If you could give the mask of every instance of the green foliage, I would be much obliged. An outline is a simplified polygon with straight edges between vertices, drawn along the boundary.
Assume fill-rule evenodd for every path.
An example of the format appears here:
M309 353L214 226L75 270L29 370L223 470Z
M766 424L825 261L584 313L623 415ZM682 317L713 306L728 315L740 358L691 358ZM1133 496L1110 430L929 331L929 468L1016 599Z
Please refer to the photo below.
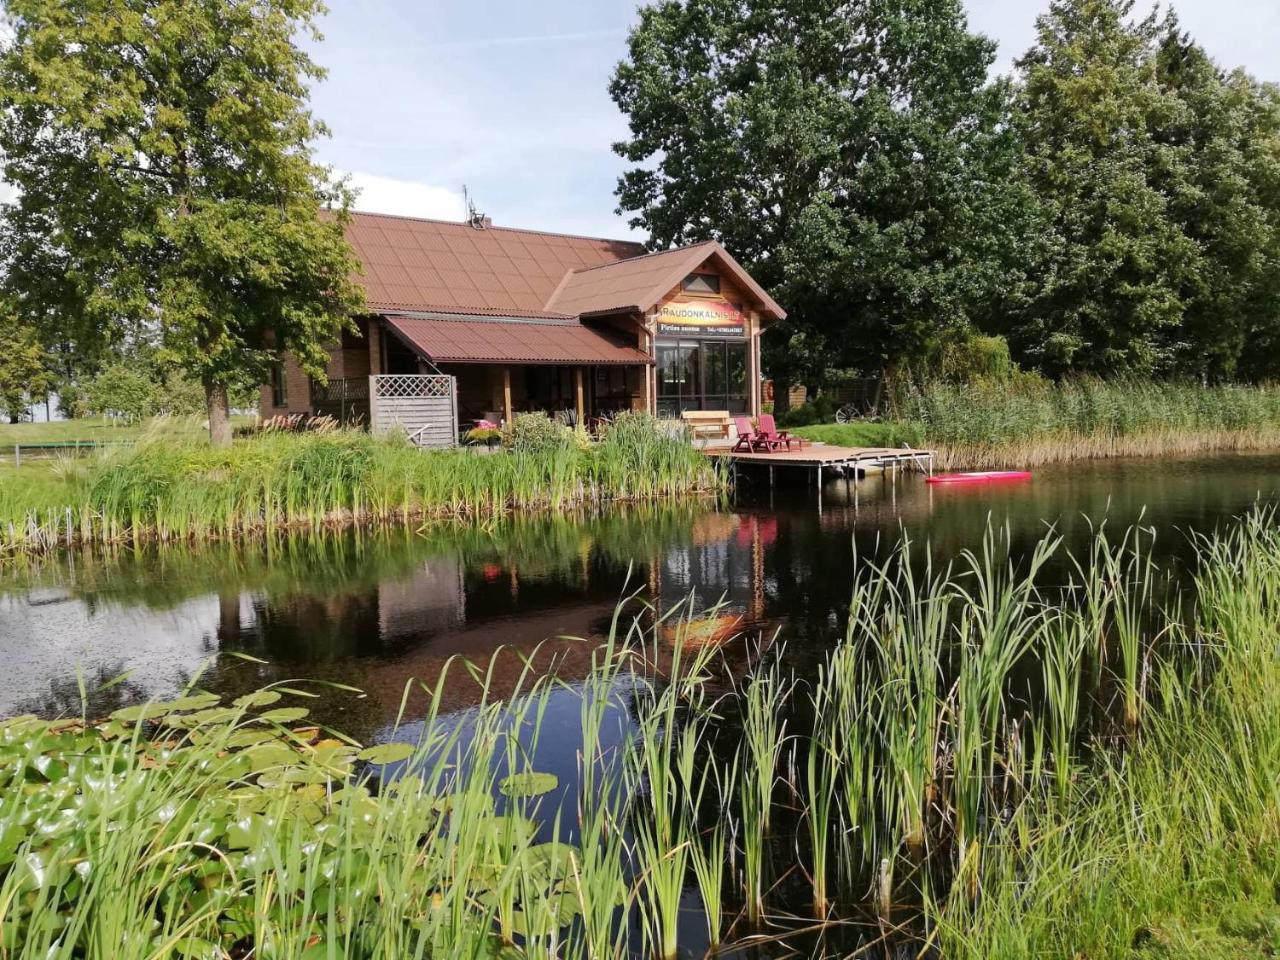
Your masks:
M1254 377L1272 376L1276 366L1258 347L1274 344L1280 311L1274 267L1280 254L1280 207L1276 202L1280 171L1280 93L1240 73L1227 78L1199 47L1180 33L1175 17L1132 20L1133 0L1056 0L1038 22L1038 43L1019 61L1021 123L1027 151L1027 175L1053 228L1051 250L1036 272L1034 293L1024 308L1006 313L1007 333L1019 356L1051 374L1069 371L1132 375L1180 373L1220 377L1242 372Z
M140 960L158 956L215 957L251 950L275 956L391 958L450 955L465 943L478 955L492 955L514 932L533 940L553 936L573 922L586 895L616 898L618 884L589 890L577 862L582 852L566 843L536 843L538 822L520 812L496 813L488 765L500 757L496 709L479 718L483 742L467 746L435 724L435 700L428 721L435 739L361 747L303 724L306 708L274 706L282 691L266 689L223 706L216 695L192 692L170 702L127 707L98 722L48 722L25 716L0 723L0 923L5 956ZM375 790L369 774L391 762L407 773ZM477 772L464 776L453 771L453 749Z
M1132 381L1107 381L1084 378L1055 383L1034 379L954 385L936 383L908 393L895 413L901 420L920 424L927 443L997 443L1054 436L1119 438L1151 432L1209 432L1219 430L1273 430L1280 427L1280 388L1231 386L1212 387Z
M128 421L137 421L154 414L160 404L162 395L159 385L134 366L123 363L115 363L101 371L85 388L84 405L87 412L104 416L111 415L120 417Z
M119 417L129 422L136 422L155 415L180 416L202 415L205 411L204 389L181 372L173 371L162 380L160 371L152 364L131 358L118 360L105 367L85 385L82 396L76 398L83 413Z
M949 342L943 348L939 364L939 374L944 380L962 383L980 380L1007 381L1013 378L1018 371L1011 357L1009 345L1002 336L983 336L975 333Z
M600 442L576 445L573 431L553 424L568 440L540 450L520 449L493 454L462 450L424 452L401 440L381 439L354 430L299 434L269 431L223 450L167 436L77 461L77 469L54 476L21 473L0 486L0 546L38 550L68 539L105 542L132 539L184 540L245 535L264 530L321 529L336 523L399 523L423 519L496 519L513 511L556 510L608 500L638 501L697 496L722 490L726 481L713 462L680 436L663 431L652 418L637 418L607 432Z
M10 311L4 301L0 298L0 411L15 422L23 415L29 403L46 395L57 381L51 369L49 358L35 331Z
M834 422L838 404L830 393L823 393L799 406L792 408L776 417L776 422L779 427L795 427Z
M140 329L158 326L161 350L204 387L216 413L226 413L225 387L247 378L259 383L286 349L312 374L323 375L326 343L333 341L361 302L353 255L342 233L350 194L313 160L311 142L326 131L306 109L307 83L324 75L300 44L324 8L318 0L215 1L165 0L140 6L130 0L106 0L86 8L76 0L14 0L5 6L12 35L0 51L0 94L8 107L0 118L3 177L21 191L6 209L0 261L26 312L51 327L50 342L121 344ZM221 417L210 418L215 440L230 441Z
M1275 651L1280 554L1274 515L1261 511L1215 540L1200 539L1197 583L1184 620L1160 614L1179 645L1190 644L1207 653L1208 662L1189 662L1171 651L1147 666L1156 686L1142 735L1120 754L1104 750L1073 779L1066 803L1030 801L995 831L976 882L983 894L975 900L956 891L934 906L943 954L961 960L1032 956L1066 960L1077 957L1154 958L1265 957L1273 951L1280 916L1275 897L1278 844L1274 789L1280 774L1280 730L1274 705L1280 693L1280 664Z
M644 7L610 91L630 122L630 137L615 148L632 166L618 183L619 202L657 247L715 237L741 258L791 313L764 337L765 367L777 381L822 386L832 368L925 370L955 381L970 375L1000 378L1012 367L996 351L979 357L973 330L1005 336L1018 364L1045 373L1267 380L1280 374L1280 89L1239 72L1225 73L1180 27L1173 14L1133 20L1134 0L1054 0L1038 21L1038 41L1019 62L1015 79L987 80L994 48L970 33L957 0L829 5L800 0L724 4L714 0L674 0Z
M775 651L762 651L733 675L735 657L698 640L721 611L646 611L628 626L622 610L590 645L590 667L576 683L538 674L536 658L465 665L480 686L476 708L445 716L443 692L457 680L444 671L409 725L369 748L318 727L287 696L358 696L354 689L265 688L226 703L193 680L175 700L128 705L102 720L19 717L0 723L0 932L13 959L106 960L255 953L292 957L678 956L684 921L704 921L711 942L747 946L756 939L732 914L780 920L795 901L774 878L788 870L812 886L812 915L826 927L866 922L868 908L896 922L952 959L1211 956L1213 947L1263 957L1276 932L1275 877L1280 861L1275 805L1280 772L1280 655L1280 533L1274 513L1260 509L1213 537L1198 538L1186 591L1155 589L1165 578L1148 562L1149 534L1135 528L1068 561L1069 583L1059 577L1060 538L1050 533L1026 551L993 526L977 549L935 564L904 541L890 557L863 565L851 590L848 625L807 677L788 672ZM557 778L530 765L540 740L566 731L589 762L559 803ZM1117 629L1137 630L1138 682L1117 661ZM1131 682L1142 703L1135 726L1124 721ZM556 835L570 816L575 844ZM635 922L616 922L622 904Z
M896 448L904 445L919 448L924 446L923 432L918 424L894 421L873 423L856 421L845 424L829 422L790 429L792 433L808 439L838 446L855 447L885 447Z
M467 443L472 444L490 444L501 441L503 434L499 428L493 427L476 427L467 432L465 438Z
M615 149L633 165L617 187L621 209L635 212L632 223L649 231L654 247L718 238L785 304L791 316L766 335L766 366L776 378L819 383L828 367L879 368L924 356L1020 288L1038 232L1030 195L1020 182L1018 134L1009 120L1010 86L987 78L996 51L992 41L969 32L960 0L837 5L800 0L726 4L717 0L681 0L644 6L610 90L630 122L630 137Z
M540 412L516 414L501 434L504 447L518 453L526 453L538 455L549 454L570 450L574 444L573 430Z

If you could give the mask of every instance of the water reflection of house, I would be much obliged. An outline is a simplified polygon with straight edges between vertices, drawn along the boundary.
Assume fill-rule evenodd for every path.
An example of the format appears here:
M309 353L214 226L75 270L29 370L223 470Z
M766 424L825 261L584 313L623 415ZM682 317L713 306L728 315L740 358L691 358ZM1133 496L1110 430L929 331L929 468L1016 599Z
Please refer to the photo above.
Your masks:
M468 573L460 568L457 600L455 624L434 631L418 630L418 642L391 661L369 663L362 671L361 688L395 710L410 677L431 688L454 657L480 664L489 670L491 696L508 697L529 674L553 669L560 680L573 681L585 677L599 648L612 627L621 596L618 590L622 570L614 569L593 583L590 564L583 564L573 596L538 579L523 579L518 566L488 563ZM647 570L645 595L632 601L618 621L624 632L636 622L652 641L653 610L667 611L694 596L693 604L658 630L662 661L668 658L677 635L689 643L722 645L729 673L741 673L762 639L771 638L777 626L767 616L765 554L778 534L778 519L770 514L708 513L695 519L687 541L663 546L640 567ZM419 590L413 577L379 589L391 623L422 629L428 623L415 606L434 595L437 615L446 609L442 577ZM483 689L456 663L443 690L443 708L454 711L476 704ZM426 698L421 688L413 699L420 705ZM714 605L714 613L701 617L701 610Z
M668 547L651 565L650 592L665 607L693 598L694 606L724 606L715 616L733 615L741 618L744 630L766 626L766 597L771 589L765 563L766 550L777 540L779 519L774 513L712 513L694 528L688 543Z
M450 630L466 623L466 593L463 561L457 554L447 554L429 559L411 576L379 585L377 589L379 630L382 637L393 641L400 638L417 637L424 631Z

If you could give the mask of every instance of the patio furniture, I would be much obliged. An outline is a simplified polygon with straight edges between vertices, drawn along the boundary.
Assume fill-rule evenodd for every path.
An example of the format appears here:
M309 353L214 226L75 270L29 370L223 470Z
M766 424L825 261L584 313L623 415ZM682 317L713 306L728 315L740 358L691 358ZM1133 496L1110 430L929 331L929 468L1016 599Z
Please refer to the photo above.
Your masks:
M729 431L732 421L728 411L683 411L680 418L688 425L695 439L708 438L729 439Z
M803 439L799 437L793 437L786 431L778 431L773 414L761 414L759 418L759 428L758 435L785 444L789 452L793 442L802 450L804 445Z
M760 452L771 453L783 445L783 441L765 436L758 431L754 430L748 417L734 417L733 420L738 437L732 452L756 453Z

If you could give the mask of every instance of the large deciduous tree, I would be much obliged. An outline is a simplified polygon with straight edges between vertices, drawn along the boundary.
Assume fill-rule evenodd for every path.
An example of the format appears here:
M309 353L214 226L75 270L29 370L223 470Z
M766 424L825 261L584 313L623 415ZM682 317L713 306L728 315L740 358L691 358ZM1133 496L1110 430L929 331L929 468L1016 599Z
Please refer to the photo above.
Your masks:
M15 312L0 299L0 411L13 423L17 423L28 406L37 399L48 395L56 382L48 356L34 329L20 322Z
M1019 179L1018 138L1009 116L1009 84L987 79L995 44L969 31L960 0L663 0L642 9L610 91L629 119L631 136L615 149L634 165L618 183L620 205L659 247L711 238L722 241L786 306L791 316L766 337L766 362L775 377L819 379L829 366L881 368L927 356L950 336L966 334L975 318L1003 311L1023 293L1024 269L1034 259L1038 229L1030 194Z
M230 443L227 389L248 379L258 383L286 349L311 373L323 376L325 351L360 305L355 259L342 234L350 193L313 159L310 143L326 131L307 109L307 84L323 73L297 41L323 11L321 0L7 0L11 38L0 52L0 148L4 178L20 189L17 201L6 211L0 261L24 316L52 319L54 341L124 340L130 325L157 334L161 349L204 385L213 442Z
M1275 92L1240 73L1226 77L1180 29L1174 16L1133 18L1134 0L1055 0L1038 22L1038 43L1019 61L1021 103L1027 146L1027 175L1053 227L1054 249L1036 277L1036 294L1025 310L1011 317L1006 332L1020 357L1052 373L1075 371L1103 374L1186 375L1217 378L1248 372L1249 345L1273 338L1278 306L1275 270L1280 207L1276 203L1280 157Z
M1280 167L1280 88L1261 84L1241 70L1226 75L1171 17L1165 24L1155 58L1158 81L1179 102L1179 110L1156 130L1158 139L1179 152L1183 164L1162 168L1153 178L1170 197L1170 213L1197 247L1197 260L1189 281L1179 291L1184 311L1173 355L1177 372L1214 380L1227 378L1270 379L1280 374Z

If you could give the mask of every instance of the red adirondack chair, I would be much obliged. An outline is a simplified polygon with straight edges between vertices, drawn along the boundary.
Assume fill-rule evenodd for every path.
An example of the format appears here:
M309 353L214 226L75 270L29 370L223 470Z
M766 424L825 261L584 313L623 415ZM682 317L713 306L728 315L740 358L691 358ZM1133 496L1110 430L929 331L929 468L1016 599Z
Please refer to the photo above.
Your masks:
M783 445L783 441L772 439L753 429L749 417L734 417L735 430L739 436L732 452L771 452Z
M797 444L799 448L803 450L803 440L798 437L793 437L786 431L778 431L773 414L761 414L759 418L760 427L757 436L779 445L785 444L789 452L793 442Z

